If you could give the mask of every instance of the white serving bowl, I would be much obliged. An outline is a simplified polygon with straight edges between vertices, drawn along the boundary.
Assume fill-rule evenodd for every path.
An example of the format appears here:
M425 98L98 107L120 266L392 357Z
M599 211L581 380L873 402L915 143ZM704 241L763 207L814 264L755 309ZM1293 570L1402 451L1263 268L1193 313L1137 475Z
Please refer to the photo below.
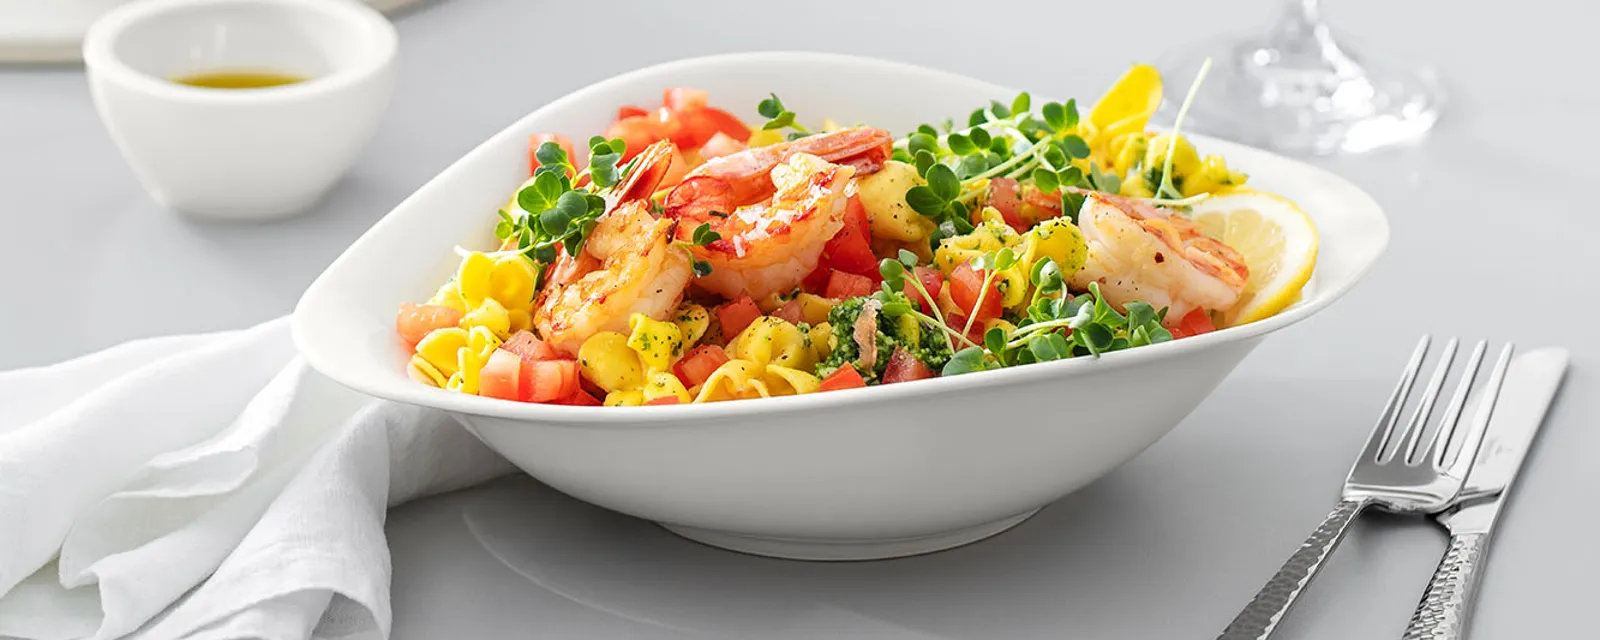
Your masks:
M625 408L530 405L454 393L413 382L404 372L408 352L393 332L396 309L402 302L424 300L450 276L457 263L452 246L491 247L494 212L525 178L528 134L553 130L581 140L603 129L620 104L652 104L668 86L708 89L714 102L753 120L756 102L773 91L804 118L870 123L899 133L1017 93L974 79L899 63L816 53L753 53L690 59L643 69L595 84L542 107L488 140L412 195L348 249L307 291L294 316L293 335L311 366L343 384L374 396L450 411L485 442L532 476L581 500L660 523L683 536L721 547L764 555L810 559L868 559L924 553L971 542L1007 529L1048 504L1086 485L1144 450L1187 416L1266 335L1314 314L1348 291L1370 268L1386 247L1389 227L1379 207L1357 187L1320 169L1255 149L1195 136L1204 153L1221 153L1256 185L1293 198L1317 221L1322 235L1318 269L1301 302L1273 318L1200 336L1111 354L866 389L713 404Z
M386 18L367 5L349 0L143 0L119 6L95 22L85 37L83 50L92 96L101 117L120 150L151 197L168 207L194 217L237 221L277 219L306 211L338 181L370 140L393 91L397 36ZM295 84L245 90L204 88L175 83L171 78L200 73L240 69L276 71L309 78Z

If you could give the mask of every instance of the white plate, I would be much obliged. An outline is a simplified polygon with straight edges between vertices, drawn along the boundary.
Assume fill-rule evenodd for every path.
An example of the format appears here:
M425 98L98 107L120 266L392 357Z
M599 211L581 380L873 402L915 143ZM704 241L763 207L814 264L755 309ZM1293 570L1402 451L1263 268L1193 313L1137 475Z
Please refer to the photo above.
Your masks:
M527 138L534 132L559 132L581 140L602 129L618 105L652 103L666 86L691 86L708 90L714 102L753 120L755 103L773 91L805 118L867 123L901 133L1016 92L958 75L892 62L827 54L771 52L715 56L668 63L609 79L548 104L489 139L404 201L330 266L307 291L296 311L293 334L310 364L333 379L372 395L455 412L483 440L533 476L570 495L611 509L662 523L675 532L713 545L761 554L816 559L861 559L922 553L981 539L1015 524L1043 506L1093 481L1154 443L1193 410L1266 335L1319 311L1350 290L1388 245L1388 225L1379 207L1357 187L1318 168L1240 145L1195 136L1202 153L1221 153L1257 185L1299 201L1319 225L1322 239L1317 278L1298 304L1273 318L1196 337L1107 355L856 390L719 404L621 408L532 405L459 394L417 384L403 373L407 352L394 333L395 310L403 302L425 300L455 269L452 246L490 247L494 212L526 177Z
M0 4L0 63L76 63L81 61L82 40L90 25L104 13L131 0L2 0ZM381 11L390 12L415 4L421 0L361 0Z

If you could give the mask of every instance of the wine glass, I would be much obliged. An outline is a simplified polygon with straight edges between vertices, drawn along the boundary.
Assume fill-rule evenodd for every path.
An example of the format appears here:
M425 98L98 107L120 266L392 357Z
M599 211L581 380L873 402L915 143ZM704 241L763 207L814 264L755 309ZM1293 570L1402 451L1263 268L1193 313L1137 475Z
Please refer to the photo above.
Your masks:
M1433 70L1424 64L1352 50L1338 43L1319 15L1319 0L1286 0L1279 18L1267 33L1211 39L1174 51L1156 63L1170 89L1160 111L1170 125L1184 93L1171 90L1191 82L1206 58L1216 61L1181 125L1185 129L1285 152L1300 154L1358 153L1417 139L1434 124L1446 97Z

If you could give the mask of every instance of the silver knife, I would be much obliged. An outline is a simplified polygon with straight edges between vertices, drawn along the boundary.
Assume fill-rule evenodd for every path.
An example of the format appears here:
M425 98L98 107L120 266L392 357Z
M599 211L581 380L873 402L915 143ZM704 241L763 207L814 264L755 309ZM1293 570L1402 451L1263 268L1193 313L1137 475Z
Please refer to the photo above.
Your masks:
M1504 379L1502 391L1476 459L1468 475L1456 508L1440 513L1436 519L1450 531L1450 545L1435 572L1402 638L1406 640L1457 640L1465 636L1469 614L1496 519L1566 371L1569 357L1567 349L1545 348L1524 353L1513 360Z

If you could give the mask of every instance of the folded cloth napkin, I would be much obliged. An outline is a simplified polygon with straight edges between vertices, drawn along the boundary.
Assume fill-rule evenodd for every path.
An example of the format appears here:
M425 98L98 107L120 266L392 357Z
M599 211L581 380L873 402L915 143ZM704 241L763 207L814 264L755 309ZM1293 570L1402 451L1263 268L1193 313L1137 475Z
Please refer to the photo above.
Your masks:
M389 631L389 559L382 526L388 505L478 483L514 469L442 412L369 399L319 376L296 355L286 317L242 331L140 340L56 365L0 373L0 638L387 638Z

